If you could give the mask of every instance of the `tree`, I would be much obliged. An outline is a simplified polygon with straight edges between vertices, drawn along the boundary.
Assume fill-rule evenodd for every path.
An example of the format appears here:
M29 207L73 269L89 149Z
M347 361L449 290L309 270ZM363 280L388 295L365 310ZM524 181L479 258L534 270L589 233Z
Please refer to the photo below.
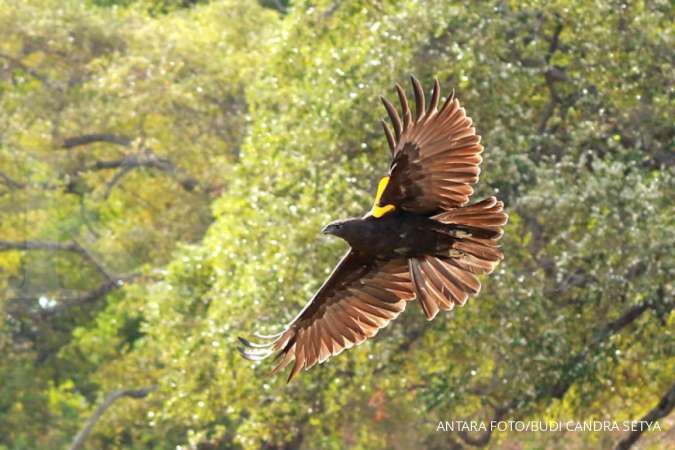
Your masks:
M71 2L2 4L0 24L9 37L0 47L0 284L6 320L0 329L0 345L7 356L0 364L0 448L59 448L67 446L110 391L158 386L144 399L111 406L87 438L90 448L457 448L474 446L500 448L517 441L531 447L555 447L560 433L436 433L437 421L455 419L630 419L667 417L672 409L673 337L673 158L671 29L668 3L493 2L458 4L437 1L381 3L368 1L295 3L280 11L250 2L211 2L154 16L142 2L108 8ZM325 277L343 250L340 242L317 239L317 230L337 214L361 214L371 203L375 184L386 168L386 144L377 122L385 115L376 98L412 73L428 83L437 75L446 92L454 87L487 146L477 199L499 190L511 217L504 239L505 262L474 301L428 324L415 304L375 339L304 374L291 385L265 375L269 367L244 362L236 353L236 336L254 330L272 333L292 317ZM565 434L566 442L579 448L620 446L634 439L654 448L662 446L659 432L637 435L607 433Z

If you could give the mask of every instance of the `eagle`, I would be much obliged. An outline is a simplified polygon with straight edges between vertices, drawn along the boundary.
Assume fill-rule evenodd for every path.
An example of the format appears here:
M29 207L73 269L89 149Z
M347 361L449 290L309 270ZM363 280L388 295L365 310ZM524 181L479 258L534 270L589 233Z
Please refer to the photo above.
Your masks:
M379 181L373 206L365 216L334 221L324 227L322 233L336 236L346 241L350 247L329 276L296 317L277 334L272 336L254 335L265 343L255 343L241 337L239 350L245 358L258 361L277 354L277 362L271 373L281 371L293 362L288 382L303 369L308 369L374 336L402 313L409 301L417 300L426 318L431 321L441 310L447 311L465 304L469 296L478 294L481 287L478 275L491 273L504 256L498 244L508 219L502 202L493 197L468 204L479 177L482 150L481 139L453 92L439 108L440 84L435 78L428 106L420 83L413 75L411 79L415 106L414 116L404 91L397 83L395 87L401 106L401 116L388 99L381 98L394 130L382 120L384 132L391 154L389 173Z

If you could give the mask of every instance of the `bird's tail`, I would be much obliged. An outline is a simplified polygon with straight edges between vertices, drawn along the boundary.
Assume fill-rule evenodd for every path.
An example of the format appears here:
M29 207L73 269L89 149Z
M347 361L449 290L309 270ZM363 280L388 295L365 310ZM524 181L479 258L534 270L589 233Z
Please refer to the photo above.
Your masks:
M473 238L497 240L503 235L503 226L508 222L508 216L503 210L503 202L499 201L494 197L490 197L482 201L471 205L454 208L445 211L432 217L436 221L446 225L452 225L452 229L459 230L466 230Z
M469 296L479 293L481 285L477 275L492 272L496 266L503 258L503 254L496 242L503 234L503 228L509 218L503 211L503 203L495 198L491 197L476 204L451 209L431 217L441 224L453 226L444 228L454 239L448 253L443 255L429 255L410 259L409 266L417 297L428 320L434 319L439 310L451 310L455 304L463 305Z

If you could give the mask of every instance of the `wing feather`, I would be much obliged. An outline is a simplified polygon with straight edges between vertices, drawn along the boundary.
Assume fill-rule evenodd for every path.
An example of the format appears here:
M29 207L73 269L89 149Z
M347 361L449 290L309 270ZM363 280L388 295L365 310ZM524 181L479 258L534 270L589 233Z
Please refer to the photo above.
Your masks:
M289 377L289 381L303 369L308 369L351 347L355 346L376 335L379 330L385 327L404 310L406 302L415 298L406 258L387 261L371 260L350 251L343 258L330 276L305 307L278 337L265 346L271 350L258 357L261 359L273 353L278 353L279 362L272 371L280 371L294 361ZM247 340L242 340L248 349L244 350L245 355L252 355L256 350Z
M414 120L405 93L401 87L396 84L396 91L401 105L402 121L391 103L382 99L395 130L395 136L385 131L390 148L394 148L388 183L381 196L378 206L383 207L390 204L405 211L416 213L430 213L445 210L466 204L473 193L471 185L477 183L480 171L478 166L482 161L480 153L484 150L471 120L453 93L438 111L440 92L439 81L435 79L429 107L425 107L424 92L418 80L412 77L412 83L416 109ZM461 173L451 169L458 163L469 170Z

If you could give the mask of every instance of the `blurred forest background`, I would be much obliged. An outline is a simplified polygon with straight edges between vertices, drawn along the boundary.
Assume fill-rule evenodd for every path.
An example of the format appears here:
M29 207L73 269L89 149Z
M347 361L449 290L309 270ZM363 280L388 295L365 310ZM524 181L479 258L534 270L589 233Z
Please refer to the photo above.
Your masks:
M664 449L674 444L675 358L673 291L675 242L673 4L668 1L378 1L0 0L0 449L296 449L625 448ZM296 314L343 254L345 243L317 236L321 226L332 219L362 214L371 204L376 182L388 167L388 149L378 121L386 115L377 98L414 73L427 88L437 75L446 94L453 88L475 122L487 151L476 199L498 192L511 217L503 242L507 259L486 282L480 297L428 324L416 304L374 339L285 384L285 377L267 377L269 365L246 362L236 352L236 336L256 330L272 334ZM660 419L662 432L534 433L436 432L439 420L635 420ZM100 405L111 406L90 429L73 441Z

